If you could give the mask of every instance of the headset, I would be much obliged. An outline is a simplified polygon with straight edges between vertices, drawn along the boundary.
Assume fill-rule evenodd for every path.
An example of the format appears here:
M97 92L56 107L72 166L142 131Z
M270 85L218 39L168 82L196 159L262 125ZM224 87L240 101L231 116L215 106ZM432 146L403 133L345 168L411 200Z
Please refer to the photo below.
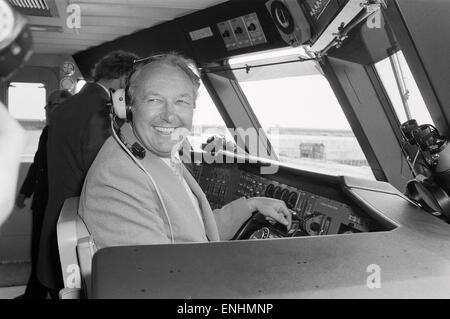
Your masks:
M132 113L130 105L130 98L128 92L128 88L124 89L121 88L116 90L110 89L111 101L113 110L116 116L120 119L125 120L128 122L132 122Z
M111 99L109 104L111 112L110 114L111 122L111 128L114 138L121 147L131 158L135 163L146 175L155 189L162 206L165 216L167 219L171 236L171 240L172 244L175 243L171 221L158 186L151 175L140 162L139 159L143 159L145 156L145 148L138 143L137 142L132 145L126 142L120 131L120 125L116 119L124 120L128 122L132 122L132 113L130 105L130 100L128 94L128 87L125 89L118 89L116 90L110 89L110 97Z

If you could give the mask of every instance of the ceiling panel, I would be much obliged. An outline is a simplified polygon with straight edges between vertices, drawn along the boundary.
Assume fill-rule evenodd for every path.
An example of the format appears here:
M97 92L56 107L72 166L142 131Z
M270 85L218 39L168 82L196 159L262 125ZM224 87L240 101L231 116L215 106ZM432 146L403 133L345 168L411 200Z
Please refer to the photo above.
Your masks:
M117 4L129 6L142 7L149 7L172 8L193 9L198 10L203 9L226 1L222 0L93 0L95 1L87 0L80 0L75 2L80 4L84 3L89 4Z
M119 34L120 36L132 33L133 32L140 29L145 28L140 26L138 27L128 26L124 27L116 26L84 26L78 31L78 35L72 30L70 30L66 33L71 33L77 35L77 36L85 34L96 34L98 35L98 39L101 39L104 34L106 35L111 34Z
M76 38L71 38L73 37L68 38L66 33L60 32L62 33L48 32L35 32L34 35L34 39L57 39L62 40L71 39L81 39L94 40L98 41L99 36L101 35L105 41L108 41L114 39L118 37L122 34L121 32L111 33L92 33L80 32L77 36ZM130 29L131 33L132 29Z
M83 45L87 45L91 46L96 45L97 42L95 40L79 39L67 39L63 42L70 44L71 45L76 45L78 44ZM35 44L50 44L61 45L61 41L60 39L42 38L37 38L33 40Z
M172 20L170 19L160 20L156 20L148 18L124 17L126 16L120 17L109 17L103 16L99 17L89 16L83 16L81 20L81 29L83 29L83 26L111 26L116 27L114 26L123 27L146 28L162 22Z
M107 6L109 7L105 11L105 5L101 4L94 4L90 3L88 4L80 4L81 11L82 13L82 17L90 16L94 16L129 17L146 17L150 19L156 19L165 20L174 18L179 16L193 11L192 9L172 8L150 7L138 7L123 5L112 4Z
M91 46L95 46L142 29L154 26L173 19L226 1L222 0L93 0L45 0L51 7L51 16L43 16L27 15L29 24L34 26L32 33L35 43L34 51L37 53L72 54ZM66 21L69 14L66 10L69 3L78 4L81 10L81 28L74 30L67 27ZM51 30L51 26L58 27L59 30Z

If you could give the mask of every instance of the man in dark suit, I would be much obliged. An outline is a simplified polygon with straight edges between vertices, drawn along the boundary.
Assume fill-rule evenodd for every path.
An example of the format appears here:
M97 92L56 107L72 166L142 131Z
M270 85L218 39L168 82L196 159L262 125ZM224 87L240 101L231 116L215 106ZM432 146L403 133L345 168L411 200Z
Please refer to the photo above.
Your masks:
M34 160L30 167L20 190L16 198L16 206L21 209L25 207L25 199L33 195L31 206L32 216L31 258L31 271L27 286L25 293L17 298L24 299L42 299L47 297L47 288L41 284L37 278L36 272L36 268L41 230L47 203L48 193L47 164L47 150L48 130L50 123L49 119L51 113L64 101L73 95L65 90L55 90L48 97L48 101L45 107L46 117L46 125L43 130L40 137L38 147L34 157Z
M45 214L42 230L37 268L37 272L40 282L50 289L53 298L57 298L59 290L64 287L59 257L57 241L56 226L63 203L68 198L80 195L85 177L90 166L104 142L111 134L109 120L109 112L106 105L109 100L109 89L115 89L124 88L126 79L133 67L133 61L138 58L135 54L119 51L115 51L102 58L95 66L93 73L94 82L85 84L80 92L67 100L52 114L51 119L54 125L50 125L47 149L49 192L48 203Z

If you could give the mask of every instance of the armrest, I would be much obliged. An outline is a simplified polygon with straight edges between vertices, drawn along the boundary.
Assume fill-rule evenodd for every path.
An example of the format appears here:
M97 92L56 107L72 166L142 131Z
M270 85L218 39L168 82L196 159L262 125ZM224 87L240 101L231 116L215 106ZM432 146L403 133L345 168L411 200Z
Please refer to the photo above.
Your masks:
M59 291L59 298L62 299L81 299L82 297L82 290L79 288L64 288Z
M91 294L91 278L92 260L95 253L97 249L96 248L92 236L88 236L90 237L85 237L78 240L77 247L77 252L80 268L81 273L81 277L83 281L83 288L88 299Z

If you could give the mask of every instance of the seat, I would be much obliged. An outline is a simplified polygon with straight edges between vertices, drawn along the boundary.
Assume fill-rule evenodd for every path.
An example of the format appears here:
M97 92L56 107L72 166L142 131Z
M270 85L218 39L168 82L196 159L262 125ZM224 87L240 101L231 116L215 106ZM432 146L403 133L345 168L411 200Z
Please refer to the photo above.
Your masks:
M75 299L88 298L91 294L91 269L92 259L97 249L96 248L93 239L81 217L77 213L78 209L79 197L73 197L65 200L57 224L57 235L59 252L64 284L64 288L59 293L60 299Z

